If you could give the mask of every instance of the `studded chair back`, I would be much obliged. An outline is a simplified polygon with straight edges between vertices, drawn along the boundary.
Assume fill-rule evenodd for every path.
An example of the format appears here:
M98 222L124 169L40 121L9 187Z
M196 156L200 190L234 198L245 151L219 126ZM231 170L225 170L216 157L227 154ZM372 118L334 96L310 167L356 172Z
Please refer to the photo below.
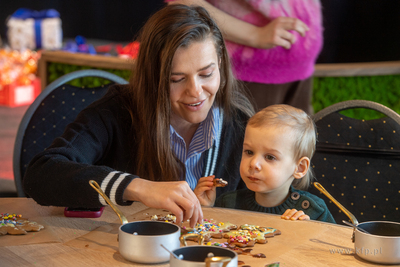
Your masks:
M330 194L356 217L359 222L378 220L396 221L400 223L400 116L392 110L380 104L364 100L351 100L335 104L320 111L313 116L317 127L318 139L316 152L311 162L317 181L322 184ZM362 108L371 109L382 113L384 117L372 120L359 120L342 115L339 111L355 108ZM349 220L347 216L334 204L317 190L313 185L309 191L323 198L337 223L342 223L342 220Z
M114 74L99 70L80 70L64 75L47 86L30 106L24 115L19 126L14 147L13 164L14 178L18 196L23 198L25 194L22 187L22 181L26 168L30 161L35 155L48 147L54 139L62 134L66 126L74 120L80 111L90 104L104 95L110 85L115 83L126 84L126 80ZM66 83L80 77L99 77L111 81L111 83L97 88L79 88Z

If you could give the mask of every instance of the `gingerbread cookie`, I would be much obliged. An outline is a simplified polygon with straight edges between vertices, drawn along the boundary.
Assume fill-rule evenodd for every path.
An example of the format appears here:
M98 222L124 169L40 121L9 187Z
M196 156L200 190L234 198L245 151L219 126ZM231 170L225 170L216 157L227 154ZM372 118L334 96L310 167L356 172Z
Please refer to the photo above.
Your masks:
M229 232L224 235L224 238L227 238L229 244L234 245L241 248L246 247L251 247L258 243L263 244L267 243L267 238L270 237L281 234L279 230L269 227L261 227L253 225L244 224L239 227L238 230Z
M260 227L260 226L244 224L239 227L239 229L254 231L260 231L266 237L273 237L276 235L280 235L281 233L281 231L277 229L270 227Z
M166 215L153 215L151 218L152 221L160 221L172 223L176 223L176 216L172 214L168 214Z
M213 238L221 239L223 236L223 234L237 228L237 226L229 222L221 222L217 223L212 220L203 219L205 221L201 224L197 223L195 227L193 228L183 226L182 229L182 234L188 234L192 233L199 234L203 235L205 243L206 242L208 242ZM196 241L197 239L198 238L194 238L190 239L190 237L188 240Z
M254 246L256 242L254 238L255 237L257 237L252 233L246 230L239 230L235 231L229 231L231 232L225 234L224 237L228 239L228 243L235 246L240 247L252 247Z
M36 223L37 222L32 222L26 219L22 218L22 217L23 216L14 214L12 214L4 213L0 214L0 235L10 234L11 235L24 235L28 233L26 232L30 232L34 231L37 232L44 228L45 227Z
M224 180L221 178L215 178L213 181L213 185L216 187L224 187L228 185L228 182Z

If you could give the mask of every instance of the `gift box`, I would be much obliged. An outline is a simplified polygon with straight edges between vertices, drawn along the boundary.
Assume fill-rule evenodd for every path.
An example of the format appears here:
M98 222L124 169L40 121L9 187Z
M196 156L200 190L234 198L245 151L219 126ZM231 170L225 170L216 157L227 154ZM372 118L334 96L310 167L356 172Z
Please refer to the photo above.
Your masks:
M27 49L22 52L16 50L0 49L0 105L4 105L12 107L31 104L40 92L41 91L40 80L35 74L37 70L37 63L40 56L40 53Z
M14 107L31 104L40 93L41 91L40 78L36 78L28 84L20 84L16 81L10 84L4 86L0 86L0 104L5 106Z
M60 49L62 46L62 35L61 20L57 11L53 9L44 10L40 11L36 11L24 8L20 8L10 16L7 22L7 34L8 42L11 48L16 50L31 49Z

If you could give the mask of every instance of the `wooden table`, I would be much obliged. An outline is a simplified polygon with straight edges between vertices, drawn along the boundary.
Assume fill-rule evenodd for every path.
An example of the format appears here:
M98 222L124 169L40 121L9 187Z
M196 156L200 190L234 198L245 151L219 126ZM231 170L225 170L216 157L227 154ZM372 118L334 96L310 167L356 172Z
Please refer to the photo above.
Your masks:
M55 207L44 207L37 204L31 199L23 198L0 198L0 212L18 213L24 216L28 214L30 220L42 223L46 227L42 231L22 236L0 236L0 266L142 266L123 259L118 250L117 236L115 232L119 225L118 218L110 207L106 207L102 216L94 219L84 218L68 218L63 216L63 208ZM268 263L279 262L281 267L285 266L378 266L364 261L356 256L354 252L354 246L350 239L353 230L349 227L314 221L286 221L275 215L227 209L213 208L204 208L204 218L225 222L228 221L235 224L252 224L277 228L283 233L268 240L268 244L256 244L253 248L253 253L264 253L266 258L260 259L245 255L239 255L239 259L252 267L263 266ZM140 203L135 203L129 207L121 207L122 212L127 216L129 221L148 219L153 215L167 211L150 209ZM155 265L156 266L170 266L167 264ZM43 242L34 243L36 239Z

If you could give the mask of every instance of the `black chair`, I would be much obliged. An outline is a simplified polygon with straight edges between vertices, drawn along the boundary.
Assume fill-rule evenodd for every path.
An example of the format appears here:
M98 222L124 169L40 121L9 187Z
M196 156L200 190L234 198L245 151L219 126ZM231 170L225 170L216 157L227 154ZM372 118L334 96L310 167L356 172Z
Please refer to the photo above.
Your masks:
M76 118L77 114L87 106L104 95L110 85L115 83L124 84L128 83L126 80L114 74L105 71L91 69L72 72L57 79L46 87L30 106L24 115L19 126L14 147L13 162L14 177L18 197L26 197L22 185L22 181L27 165L34 156L48 147L54 139L62 134L66 126ZM85 88L72 86L67 83L75 79L83 77L100 77L108 80L112 83L99 87L93 88Z
M316 152L311 163L318 182L322 184L328 192L357 218L359 222L378 220L396 221L400 223L400 116L392 110L380 104L364 100L351 100L338 103L328 107L316 113L313 117L317 127L318 139ZM353 119L338 112L356 108L363 108L377 111L384 116L373 120ZM310 192L323 198L337 223L344 221L350 219L312 185Z

